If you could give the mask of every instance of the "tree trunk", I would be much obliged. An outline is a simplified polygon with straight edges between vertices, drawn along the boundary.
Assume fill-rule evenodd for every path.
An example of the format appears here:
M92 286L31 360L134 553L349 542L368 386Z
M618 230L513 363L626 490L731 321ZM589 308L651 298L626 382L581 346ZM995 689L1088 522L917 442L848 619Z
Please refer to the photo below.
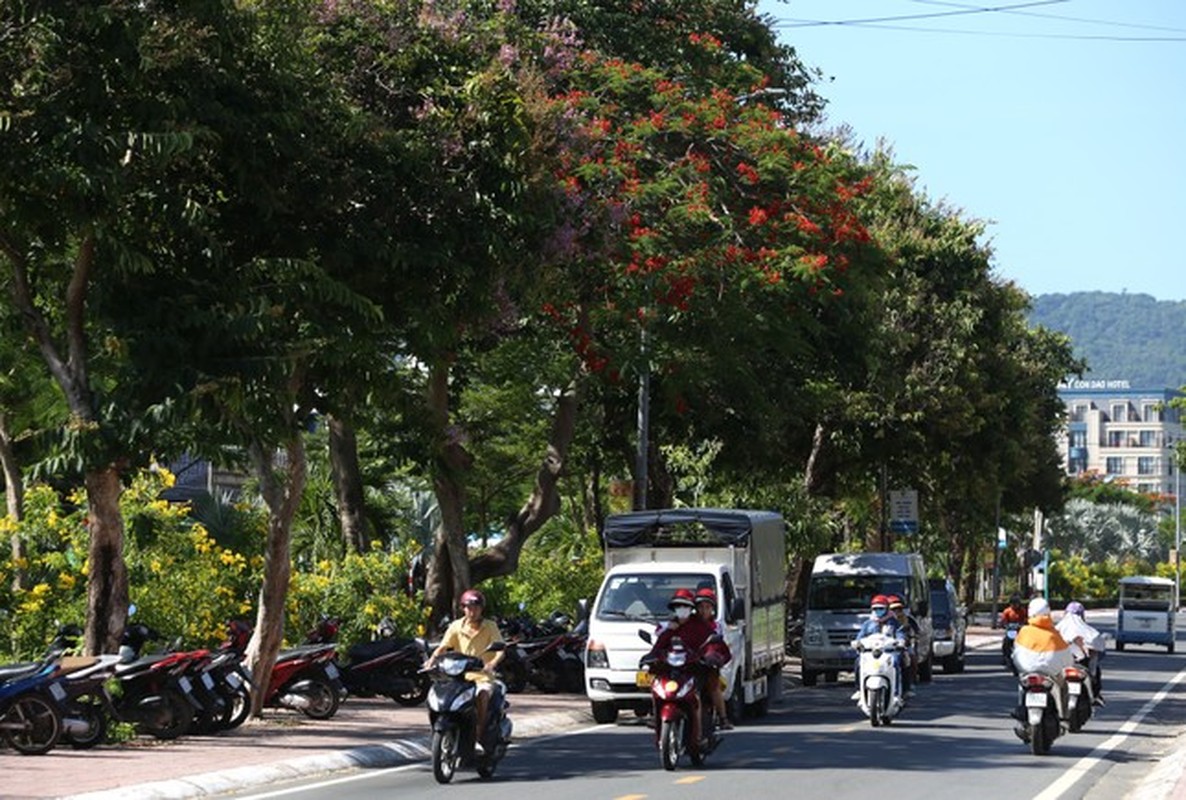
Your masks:
M269 513L267 539L264 557L264 572L255 627L245 655L255 686L260 689L252 695L252 716L259 716L268 693L272 673L284 635L284 613L291 572L290 546L292 522L296 514L307 477L304 444L299 433L293 433L286 445L287 462L282 475L275 469L274 450L257 441L251 443L249 450Z
M434 490L442 522L434 533L434 554L426 584L426 601L430 607L429 626L434 629L444 617L451 615L455 598L471 586L468 549L464 526L465 496L465 477L472 465L472 457L466 450L464 432L450 424L449 397L449 363L441 362L433 367L427 393L427 403L437 439L437 450L434 460Z
M16 458L11 435L8 430L6 416L0 412L0 466L3 472L5 488L7 516L13 521L18 523L23 519L24 487L23 476ZM11 587L15 591L27 588L27 574L23 565L25 554L24 542L19 532L14 531L11 537L11 557L14 565Z
M332 475L338 506L338 513L342 535L347 551L365 552L368 547L365 526L365 508L363 486L357 448L357 440L353 426L337 417L331 416L329 420L329 455Z
M578 395L575 380L560 393L546 453L537 474L537 480L532 495L518 513L508 521L506 535L498 544L476 555L470 564L470 573L475 583L495 577L513 574L517 568L521 551L528 538L560 510L558 483L564 468L575 431L578 405Z
M119 473L115 467L109 465L106 469L88 472L85 477L88 505L89 544L88 571L88 613L85 634L85 651L87 655L117 652L127 618L129 594L127 573L122 551L124 530L119 504L121 485Z

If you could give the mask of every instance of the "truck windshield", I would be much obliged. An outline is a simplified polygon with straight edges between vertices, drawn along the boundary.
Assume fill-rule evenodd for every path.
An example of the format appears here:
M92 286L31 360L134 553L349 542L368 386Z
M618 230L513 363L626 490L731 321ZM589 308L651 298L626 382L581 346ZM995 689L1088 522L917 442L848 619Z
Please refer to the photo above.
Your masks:
M863 611L869 609L873 596L896 594L908 603L910 599L906 591L906 578L902 576L874 575L859 575L839 576L815 575L811 580L807 605L808 609L840 611L858 610Z
M1171 603L1173 586L1128 584L1122 584L1120 602L1122 607L1128 609L1161 610L1168 609Z
M617 575L610 579L601 597L596 617L602 620L656 621L671 618L671 612L668 608L668 603L676 590L682 588L695 592L698 588L707 587L717 591L714 575L692 573L672 574L638 573Z

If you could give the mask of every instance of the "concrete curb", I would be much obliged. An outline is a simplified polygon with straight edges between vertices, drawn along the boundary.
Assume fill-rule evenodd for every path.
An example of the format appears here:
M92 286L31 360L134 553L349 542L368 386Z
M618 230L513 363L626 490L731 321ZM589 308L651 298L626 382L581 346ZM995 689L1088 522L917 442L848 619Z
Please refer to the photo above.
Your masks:
M431 739L428 735L349 749L339 752L302 757L265 765L246 766L95 792L64 796L61 800L126 800L130 797L146 800L180 800L217 795L232 791L265 786L279 782L361 768L368 769L390 768L423 761L431 757ZM593 724L589 712L573 710L528 716L515 720L512 701L511 719L514 724L513 741L517 742L562 731L581 724Z

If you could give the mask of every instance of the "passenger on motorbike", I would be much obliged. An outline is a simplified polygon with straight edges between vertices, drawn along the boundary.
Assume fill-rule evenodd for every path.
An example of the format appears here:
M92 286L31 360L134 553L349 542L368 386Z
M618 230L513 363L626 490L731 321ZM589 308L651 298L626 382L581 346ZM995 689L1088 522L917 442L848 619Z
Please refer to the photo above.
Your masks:
M731 653L724 639L725 632L723 624L716 619L717 597L711 588L702 588L697 591L695 597L696 609L700 619L711 627L712 631L721 638L721 642L710 646L714 652L706 655L706 661L711 662L706 667L706 687L711 699L718 721L718 727L723 730L732 730L733 726L727 715L723 691L723 681L720 674L720 669L731 660Z
M1060 634L1053 623L1048 602L1041 597L1030 600L1027 613L1028 623L1020 629L1014 644L1012 657L1019 674L1038 673L1051 678L1065 700L1066 694L1066 682L1063 669L1075 665L1069 644ZM1019 688L1019 703L1013 715L1020 720L1025 719Z
M1071 601L1066 607L1062 618L1056 627L1061 636L1069 643L1075 660L1084 666L1092 682L1093 701L1095 705L1104 705L1101 692L1102 674L1100 661L1106 651L1106 639L1099 631L1085 621L1085 607L1079 601Z
M662 629L650 652L642 660L663 661L674 640L677 636L690 654L701 654L707 639L715 632L713 627L694 614L694 596L690 589L678 589L668 603L675 616L675 621ZM692 735L694 740L699 742L702 736L700 716L700 699L698 691L692 702ZM703 687L704 674L697 677Z
M889 610L889 597L880 594L874 596L871 601L871 613L869 618L862 624L855 637L858 641L868 636L878 633L884 633L897 639L905 646L906 642L906 634L897 618ZM860 667L860 654L858 653L855 660L854 669L855 690L850 699L859 700L861 696ZM898 685L902 686L902 666L900 657L895 656L894 660L896 672L898 673Z
M888 595L889 608L905 634L907 643L904 661L902 665L903 687L904 695L909 698L914 696L913 686L917 684L917 677L919 656L917 651L920 629L916 620L906 611L902 599L896 595Z
M500 696L503 690L502 684L492 678L506 651L489 652L490 644L502 641L502 635L494 620L483 619L485 602L484 595L476 589L469 589L462 594L460 602L465 617L451 623L438 646L433 652L425 664L425 668L433 668L438 657L447 651L454 650L465 655L481 658L486 664L481 672L466 672L466 679L474 682L476 690L475 704L477 720L478 742L484 748L485 744L482 740L486 733L486 723L491 696L497 688Z

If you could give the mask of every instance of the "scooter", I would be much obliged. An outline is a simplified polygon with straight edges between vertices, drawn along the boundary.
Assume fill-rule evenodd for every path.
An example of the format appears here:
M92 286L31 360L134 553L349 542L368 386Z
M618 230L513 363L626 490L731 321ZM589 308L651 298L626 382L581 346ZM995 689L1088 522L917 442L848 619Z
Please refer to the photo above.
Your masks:
M476 685L466 678L466 673L480 671L484 666L483 659L454 652L447 652L438 657L435 666L431 668L433 683L426 698L432 732L432 761L434 777L441 784L449 784L458 768L473 765L482 779L491 779L499 762L505 756L514 727L506 712L508 705L501 682L496 681L489 702L485 731L477 732ZM505 649L505 642L496 642L490 646L490 653ZM480 734L483 752L477 753Z
M196 715L203 707L195 693L193 682L186 674L191 668L196 655L192 652L173 652L138 656L145 642L162 639L159 633L142 623L134 623L125 628L120 650L120 662L115 667L114 677L118 680L118 692L104 692L105 704L111 717L119 721L134 723L139 731L163 740L175 739L189 731Z
M853 647L858 653L858 672L860 679L858 706L869 719L873 728L890 724L904 706L905 702L901 692L900 677L905 647L900 639L878 632L853 641Z
M400 705L410 707L424 702L431 685L431 679L421 668L428 654L426 641L419 638L396 638L393 622L384 619L378 627L379 638L369 642L359 642L346 649L346 661L335 660L341 675L341 680L348 694L363 697L386 695ZM337 620L324 617L306 642L310 643L334 641L338 628Z
M7 743L22 754L39 755L49 752L56 746L63 729L61 703L66 697L65 690L61 687L56 666L51 659L42 662L14 664L0 667L0 733Z
M1029 745L1034 756L1048 753L1053 742L1068 731L1066 708L1067 704L1062 686L1049 676L1039 673L1024 673L1019 678L1020 692L1022 696L1022 718L1014 729L1015 734Z
M336 651L333 642L303 645L280 652L270 675L263 705L269 707L281 707L297 710L313 719L329 719L336 713L346 693L338 668L334 662ZM226 646L242 658L251 635L251 626L238 620L229 624Z
M667 772L675 769L681 756L686 752L693 766L700 766L722 741L716 730L712 701L705 695L701 677L705 666L719 666L708 661L703 651L711 644L722 640L715 633L704 642L700 653L690 653L678 636L673 637L670 645L661 659L650 653L640 659L640 683L650 682L655 723L656 739L661 764ZM698 698L699 704L701 739L695 742L692 732L692 715L695 711L694 700ZM641 629L638 636L648 643L652 641L651 632Z
M1002 637L1002 664L1016 676L1019 674L1013 661L1012 656L1015 641L1022 624L1015 622L1006 623Z
M1073 733L1081 730L1092 715L1095 701L1092 682L1086 669L1077 666L1063 669L1067 685L1067 701L1066 718L1068 730Z
M555 612L546 620L533 626L529 634L516 640L503 663L503 668L511 674L515 674L514 669L505 669L514 661L520 662L524 680L545 692L584 692L584 669L583 654L587 637L587 624L583 621L570 631L571 619L561 612Z

